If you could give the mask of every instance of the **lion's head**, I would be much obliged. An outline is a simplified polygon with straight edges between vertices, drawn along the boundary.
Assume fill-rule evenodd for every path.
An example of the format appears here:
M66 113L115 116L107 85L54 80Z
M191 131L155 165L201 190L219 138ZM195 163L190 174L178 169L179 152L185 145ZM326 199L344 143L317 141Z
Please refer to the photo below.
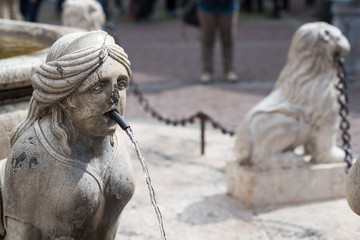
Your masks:
M302 25L296 32L293 37L291 44L290 49L288 56L288 61L292 61L294 57L295 58L302 56L310 56L314 58L318 57L332 61L335 56L340 56L338 57L344 58L348 55L350 48L349 42L346 38L337 27L324 22L314 22Z
M327 102L325 101L319 101L319 97L326 98L330 97L323 94L330 94L334 95L334 82L337 77L335 65L335 60L337 57L342 58L346 57L350 50L350 45L346 37L342 34L340 30L334 26L323 22L314 22L302 25L296 32L293 37L288 54L287 62L280 75L276 83L275 89L280 89L284 97L289 101L300 105L307 104L307 100L312 103L319 102Z

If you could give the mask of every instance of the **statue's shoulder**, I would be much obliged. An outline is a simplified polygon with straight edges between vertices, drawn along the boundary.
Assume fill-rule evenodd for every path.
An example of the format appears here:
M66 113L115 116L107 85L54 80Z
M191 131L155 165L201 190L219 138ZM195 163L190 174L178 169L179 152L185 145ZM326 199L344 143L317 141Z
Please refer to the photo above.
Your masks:
M26 153L31 153L35 152L38 148L42 148L42 146L38 137L35 130L34 126L32 126L26 130L15 142L11 148L9 155L17 155L17 153L28 152Z

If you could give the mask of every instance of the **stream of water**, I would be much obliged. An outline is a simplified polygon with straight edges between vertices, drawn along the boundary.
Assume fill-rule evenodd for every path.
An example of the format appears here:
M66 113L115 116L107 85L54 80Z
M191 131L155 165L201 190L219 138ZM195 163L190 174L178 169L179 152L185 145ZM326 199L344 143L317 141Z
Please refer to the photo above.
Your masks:
M129 126L125 130L131 141L136 152L138 158L142 167L149 192L150 198L156 214L158 221L162 240L166 240L166 235L163 223L162 215L157 203L154 189L152 185L150 176L146 163L145 159L142 154L140 150L139 145L137 142L132 130Z

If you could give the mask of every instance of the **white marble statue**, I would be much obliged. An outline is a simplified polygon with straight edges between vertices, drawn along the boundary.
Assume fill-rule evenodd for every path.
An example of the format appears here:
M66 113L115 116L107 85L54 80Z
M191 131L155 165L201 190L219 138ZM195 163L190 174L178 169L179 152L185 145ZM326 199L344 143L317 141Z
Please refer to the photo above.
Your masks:
M293 37L288 54L287 62L280 74L273 91L264 99L249 111L244 119L237 128L235 148L238 163L248 166L255 170L265 170L287 168L305 165L304 157L294 153L296 147L303 145L306 154L311 156L311 162L322 163L328 163L344 160L344 151L336 145L336 139L339 126L337 91L334 86L337 79L337 72L335 66L334 56L338 54L342 58L346 57L349 51L349 42L342 34L338 28L323 22L306 23L298 29Z
M126 91L131 74L130 63L124 50L114 43L114 39L103 31L69 33L56 41L49 50L45 63L37 68L32 78L34 91L30 102L27 118L15 130L11 140L11 149L7 159L1 162L1 173L2 216L0 220L0 239L9 240L50 240L54 239L79 240L114 240L117 232L119 215L134 193L134 175L123 137L124 131L119 131L116 122L109 118L109 111L116 111L123 115L125 105Z
M66 0L62 5L62 12L61 17L62 25L70 27L75 27L84 29L90 31L95 30L99 30L103 29L106 18L105 14L101 5L98 1L94 0Z

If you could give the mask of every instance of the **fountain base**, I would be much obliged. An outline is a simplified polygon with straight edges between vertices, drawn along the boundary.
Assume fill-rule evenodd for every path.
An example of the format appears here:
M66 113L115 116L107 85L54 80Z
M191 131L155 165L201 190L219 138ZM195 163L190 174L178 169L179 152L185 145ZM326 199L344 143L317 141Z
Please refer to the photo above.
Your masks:
M310 164L301 168L281 169L274 171L267 171L261 172L252 170L247 167L241 166L236 162L227 162L226 171L227 187L228 193L238 199L249 208L253 208L288 204L292 204L331 199L345 197L345 181L346 175L345 173L346 163L316 164Z

